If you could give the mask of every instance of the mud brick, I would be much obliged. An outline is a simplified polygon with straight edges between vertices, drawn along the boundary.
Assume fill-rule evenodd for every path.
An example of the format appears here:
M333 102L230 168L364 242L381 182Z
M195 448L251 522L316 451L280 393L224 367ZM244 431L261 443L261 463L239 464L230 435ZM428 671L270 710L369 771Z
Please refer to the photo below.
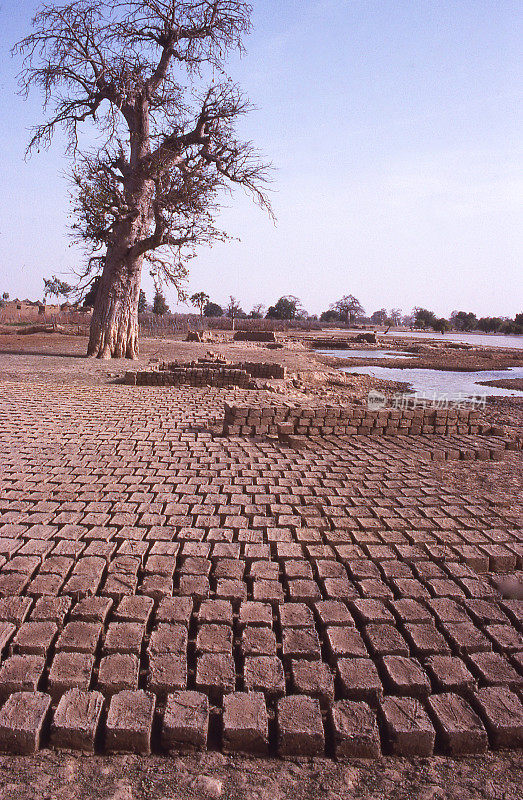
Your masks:
M292 659L290 663L293 690L298 694L309 695L317 698L324 703L334 699L334 682L332 674L327 665L320 661L316 661L296 660Z
M188 628L192 614L193 604L192 597L181 597L163 598L160 602L156 612L156 619L158 623L178 623L183 625Z
M434 655L426 661L426 667L431 677L437 691L447 692L451 691L463 694L467 694L475 689L476 685L475 679L461 659L453 656L441 655Z
M513 599L503 599L500 603L501 607L511 620L516 627L520 630L523 628L523 600Z
M212 564L207 558L197 556L185 555L188 551L185 545L183 552L184 554L182 566L182 574L187 575L201 576L208 577Z
M337 627L328 627L325 633L325 641L332 659L334 660L340 657L359 657L368 658L368 652L365 646L364 642L359 633L355 628Z
M45 730L50 711L51 699L48 695L40 692L22 692L12 693L0 712L0 750L12 754L28 754L36 752L40 747L42 735Z
M316 632L314 628L284 628L282 636L282 650L284 658L305 658L311 660L316 660L321 658L321 653L319 640Z
M108 617L113 605L113 601L109 598L96 596L97 597L87 597L76 604L73 608L70 615L72 620L80 620L88 622L98 622L103 625Z
M95 595L100 585L101 579L101 575L77 574L73 574L62 588L62 594L70 596L77 600L90 596ZM104 589L104 593L109 595L111 593L106 590L110 581L110 577L106 582Z
M10 622L18 627L25 621L29 614L33 602L31 598L25 597L14 596L12 597L4 597L0 599L0 622Z
M196 642L196 647L198 652L232 654L232 647L233 634L231 628L227 626L218 624L202 625L198 632Z
M321 599L321 594L317 584L312 580L293 580L288 582L288 593L291 601L296 602L311 602Z
M424 585L419 581L413 578L393 578L391 581L397 593L403 597L413 598L418 600L429 599L431 595Z
M41 574L34 578L26 589L27 594L35 597L54 596L58 595L64 583L64 579L62 576L55 574Z
M4 651L7 645L15 633L16 629L15 625L9 622L0 622L0 654Z
M114 622L109 625L104 643L104 651L109 654L118 652L140 654L142 647L145 628L143 623L131 622Z
M266 656L276 655L276 638L272 630L262 627L246 626L243 631L241 642L241 649L244 656L268 655Z
M0 574L0 597L6 597L23 593L30 581L29 577L20 573L13 572L9 573Z
M279 608L279 613L281 625L286 628L314 628L314 618L311 609L303 603L287 603Z
M126 689L132 690L138 688L139 668L139 660L135 655L129 654L116 653L108 656L101 659L98 674L98 679L97 684L100 691L105 695L110 695Z
M243 561L223 558L224 559L217 559L214 566L213 574L216 579L229 579L242 581L245 569L245 565Z
M478 678L481 682L490 686L497 686L499 685L516 689L523 687L523 679L505 657L497 653L491 652L481 652L470 655L468 661L471 670Z
M115 612L115 618L117 621L131 623L142 623L142 625L147 625L153 612L154 602L151 597L141 596L131 596L122 598Z
M151 634L148 649L149 655L166 655L170 653L176 655L184 655L187 649L188 637L187 629L182 623L176 624L160 623L157 627Z
M312 579L312 569L308 561L300 560L296 561L288 560L284 562L284 570L287 580L304 579Z
M405 563L400 561L394 560L392 561L385 561L380 563L381 570L385 578L413 578L413 570Z
M277 714L278 736L278 751L281 756L320 756L324 754L325 742L321 713L318 700L305 696L296 695L282 698L278 703Z
M380 741L375 712L365 703L346 700L341 700L332 704L329 713L330 721L334 731L334 745L336 758L379 758L381 754Z
M209 598L210 590L209 581L207 577L195 575L181 575L179 583L179 591L181 596L189 596L195 599L203 600Z
M273 620L272 615L272 609L270 605L271 604L253 601L247 601L241 603L238 622L240 627L243 628L248 625L253 627L257 626L264 627L272 627Z
M392 614L386 607L384 603L378 600L368 599L349 600L349 607L355 618L360 624L365 625L377 623L389 623L394 624L394 618Z
M64 597L43 597L37 600L30 616L30 621L49 621L54 622L61 629L65 618L71 607L71 602L70 598Z
M9 695L15 692L32 692L36 691L43 674L45 667L45 657L34 655L13 655L4 662L0 669L0 700L4 700Z
M257 560L252 563L250 568L249 575L252 578L256 580L278 580L279 576L279 566L277 562L266 561Z
M337 674L343 697L353 700L362 700L373 705L382 697L383 691L382 685L375 664L369 659L355 658L353 659L339 659L337 663Z
M429 718L418 700L410 697L386 697L380 702L379 711L386 741L391 754L409 757L416 756L427 757L433 754L435 738L435 731Z
M254 754L266 754L268 750L268 718L264 695L260 692L234 692L224 697L223 724L223 748L225 752L244 752Z
M338 600L325 600L314 603L314 609L320 622L323 627L332 626L354 626L354 621L346 605Z
M498 624L486 626L485 631L497 649L507 653L515 652L523 650L523 635L510 625Z
M155 575L147 574L144 577L139 587L141 594L154 601L154 599L159 600L173 595L173 581L171 577L162 575Z
M431 600L427 603L427 607L432 611L437 619L442 623L469 623L470 619L461 605L455 601L447 598L437 598Z
M247 563L250 563L259 559L263 560L270 559L270 547L266 544L255 544L247 543L244 547L244 557Z
M481 550L488 556L489 562L489 571L496 573L509 573L514 572L516 565L516 554L504 546L499 544L492 544L490 545L482 545Z
M435 728L438 746L445 752L452 755L457 755L465 753L476 753L486 752L488 745L488 740L486 731L480 719L465 700L456 694L446 693L438 695L434 695L428 699L428 710Z
M389 655L381 658L381 665L384 682L388 692L398 696L408 696L421 699L429 695L431 690L431 684L426 673L416 659L402 656Z
M168 695L161 730L161 743L163 748L169 751L182 751L206 748L209 723L209 703L206 695L195 691L177 691Z
M198 657L197 661L196 678L196 688L207 692L211 699L217 700L223 695L234 691L235 687L235 664L232 656L219 653L204 653Z
M437 597L455 597L460 598L465 597L463 590L453 580L447 579L433 579L426 582L433 595Z
M58 701L61 696L70 689L76 688L84 690L88 690L90 686L95 659L93 655L83 652L67 652L63 651L56 654L51 665L48 678L48 689L54 701Z
M432 616L425 606L415 600L410 598L405 598L398 600L389 603L389 605L397 620L401 622L420 623L427 623L432 621Z
M482 652L490 651L492 648L491 642L470 622L456 623L444 622L441 627L444 633L455 651L459 654Z
M369 625L364 628L364 637L370 652L375 656L393 655L404 656L409 656L409 649L405 641L399 632L394 626L385 624Z
M356 588L347 578L327 578L322 581L325 595L330 599L336 600L343 599L355 598L358 596Z
M521 747L523 743L523 706L518 696L503 687L488 687L479 690L474 697L474 705L485 725L491 746L497 748Z
M149 555L145 564L144 571L148 574L157 574L172 577L176 567L176 557L171 555Z
M105 742L107 749L111 752L131 752L145 754L151 753L151 739L156 699L154 695L142 690L124 690L112 696L106 722L106 735Z
M282 663L279 658L272 656L261 656L257 657L249 657L245 658L244 667L244 683L246 691L261 691L270 698L279 697L285 694L285 677Z
M98 623L91 623L77 620L67 623L60 634L56 643L56 649L59 651L94 653L97 649L102 631L102 626Z
M149 662L148 683L150 690L162 697L174 690L179 689L185 689L187 685L187 666L185 656L169 653L167 654L155 654L150 657Z
M481 626L487 625L508 624L509 621L506 614L501 609L498 603L494 601L483 600L479 599L470 599L465 602L464 606L472 618L475 623Z
M254 600L280 603L284 603L284 595L283 588L279 582L275 580L255 580L253 587L253 596Z
M434 624L416 624L410 623L405 626L406 636L416 656L423 657L438 654L450 654L450 649L443 636L436 628Z
M247 585L240 580L221 579L217 581L216 590L216 596L221 599L233 601L238 600L242 601L247 599Z
M57 749L70 749L88 752L94 752L96 739L104 702L103 697L98 691L89 692L76 689L72 689L62 696L55 712L51 728L51 745Z
M487 554L474 545L459 545L454 547L454 549L464 564L468 566L477 573L484 573L488 571L489 567L489 558Z
M340 563L332 559L318 559L315 563L316 570L319 578L321 579L332 578L346 578L347 576L344 566Z
M224 624L232 626L233 616L232 604L226 600L207 600L202 602L198 614L198 623L205 623Z
M12 643L12 649L14 653L25 654L46 655L54 641L58 631L56 624L52 622L24 622L20 628Z

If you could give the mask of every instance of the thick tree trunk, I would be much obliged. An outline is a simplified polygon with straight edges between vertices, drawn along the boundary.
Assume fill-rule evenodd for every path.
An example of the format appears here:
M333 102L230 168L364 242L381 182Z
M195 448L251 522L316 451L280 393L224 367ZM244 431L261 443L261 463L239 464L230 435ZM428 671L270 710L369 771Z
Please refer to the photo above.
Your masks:
M87 355L104 359L121 358L136 359L138 354L138 306L142 261L142 256L134 259L122 257L120 248L109 248L106 256L104 268L98 289L90 329L90 337Z

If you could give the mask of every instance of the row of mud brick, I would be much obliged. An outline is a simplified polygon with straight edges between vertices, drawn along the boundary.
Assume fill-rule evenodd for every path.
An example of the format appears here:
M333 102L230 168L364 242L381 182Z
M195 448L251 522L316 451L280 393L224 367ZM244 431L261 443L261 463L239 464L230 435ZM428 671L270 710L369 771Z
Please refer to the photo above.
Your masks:
M277 363L265 362L245 362L233 363L221 358L214 359L206 358L201 358L196 361L184 364L177 362L161 362L157 368L161 371L170 371L177 370L181 368L199 368L219 370L220 369L232 369L245 371L253 378L263 378L282 379L286 377L286 367Z
M338 406L321 405L308 407L292 404L270 405L238 404L230 405L226 403L224 429L225 435L252 435L273 434L315 436L342 435L368 435L477 434L481 432L479 411L464 408L434 409L430 408L370 410L360 405Z
M518 696L499 687L481 689L470 703L459 695L447 693L431 697L424 703L410 697L389 697L382 699L375 710L364 702L343 700L330 704L323 712L318 699L303 695L283 697L270 709L260 692L234 692L224 697L222 710L210 706L206 694L188 690L173 692L160 705L154 695L144 690L124 691L114 694L108 704L99 692L73 689L62 696L55 708L48 693L24 692L12 694L0 711L0 750L9 753L32 753L44 746L68 750L149 753L153 750L167 752L221 748L225 752L265 755L271 752L284 756L334 756L338 758L378 758L382 752L403 756L431 756L435 750L453 755L485 752L489 745L493 748L521 747L523 743L523 706Z
M236 386L249 389L252 385L252 378L246 370L227 367L216 368L194 367L178 367L168 371L160 371L156 370L132 372L125 372L124 383L128 385L145 386L178 386L182 385L197 386L208 386L224 388Z

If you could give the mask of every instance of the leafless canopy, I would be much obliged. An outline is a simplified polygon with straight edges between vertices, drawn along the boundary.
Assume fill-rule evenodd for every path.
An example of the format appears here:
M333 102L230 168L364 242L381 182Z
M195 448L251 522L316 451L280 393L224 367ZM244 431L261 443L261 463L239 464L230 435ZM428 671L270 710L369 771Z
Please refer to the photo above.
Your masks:
M75 0L64 4L43 3L33 21L33 31L14 48L24 58L20 79L24 93L35 87L43 91L48 119L34 128L28 151L48 145L57 126L65 129L74 160L73 177L77 197L75 235L85 245L91 257L87 274L100 270L105 251L122 239L122 225L134 225L127 255L131 258L148 257L157 275L178 282L185 269L181 257L185 247L226 237L213 224L221 192L239 183L271 214L266 192L270 168L261 162L251 143L238 140L234 124L250 105L223 71L224 58L231 49L242 48L242 39L250 27L250 5L236 0ZM90 120L94 125L87 133L97 132L96 148L80 148L80 125Z

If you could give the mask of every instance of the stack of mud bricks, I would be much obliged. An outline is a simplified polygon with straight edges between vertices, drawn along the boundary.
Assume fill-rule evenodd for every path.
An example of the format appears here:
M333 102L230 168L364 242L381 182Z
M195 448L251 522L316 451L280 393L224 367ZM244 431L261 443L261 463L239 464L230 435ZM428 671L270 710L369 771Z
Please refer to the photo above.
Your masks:
M127 372L123 382L128 385L146 386L177 386L181 385L200 386L253 388L252 379L261 378L269 379L276 378L280 379L285 377L286 367L277 364L265 363L244 363L228 365L224 365L218 362L215 364L208 362L202 364L194 363L187 365L181 365L174 363L160 365L158 369L136 372Z
M237 331L233 337L235 341L269 342L276 342L276 337L274 331Z
M225 418L224 433L231 435L253 435L272 434L313 436L344 435L371 435L476 434L480 431L478 411L460 408L438 409L425 408L415 409L384 409L373 411L360 406L326 406L306 407L295 405L225 405Z

